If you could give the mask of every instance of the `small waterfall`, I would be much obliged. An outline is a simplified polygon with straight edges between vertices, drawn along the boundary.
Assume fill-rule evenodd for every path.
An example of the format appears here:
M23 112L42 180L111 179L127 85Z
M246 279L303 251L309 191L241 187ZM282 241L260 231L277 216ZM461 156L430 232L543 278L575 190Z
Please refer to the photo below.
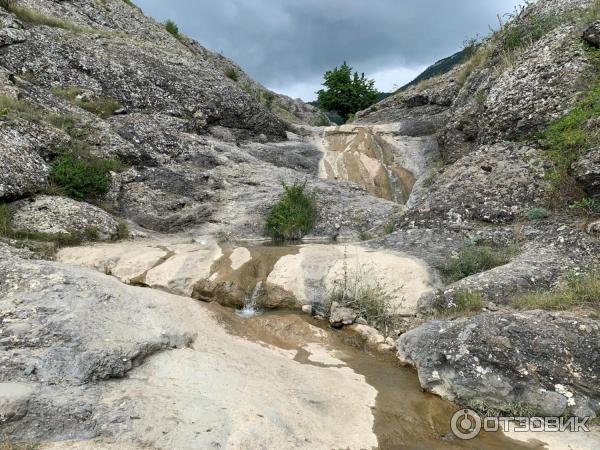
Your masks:
M261 312L257 307L257 303L258 299L261 294L262 290L262 281L259 281L255 286L250 294L246 296L245 301L244 307L236 311L239 316L247 318L255 316L260 314Z

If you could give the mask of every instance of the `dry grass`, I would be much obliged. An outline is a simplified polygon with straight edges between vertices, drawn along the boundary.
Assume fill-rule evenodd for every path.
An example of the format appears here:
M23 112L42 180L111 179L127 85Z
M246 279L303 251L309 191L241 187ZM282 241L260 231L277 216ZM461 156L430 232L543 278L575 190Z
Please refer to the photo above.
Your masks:
M393 328L395 317L392 305L392 298L385 288L377 280L375 274L371 273L367 267L359 266L350 272L347 265L348 260L345 248L343 273L336 281L328 294L327 303L329 310L334 301L344 307L350 308L370 324L387 336Z
M489 46L483 45L478 48L470 58L462 65L457 74L456 79L459 85L464 85L471 74L477 69L485 64L489 60L491 53Z
M21 21L38 25L44 25L56 28L59 28L74 32L81 32L90 31L88 29L62 19L44 14L31 8L26 7L22 5L19 5L11 1L4 0L1 6L17 16Z
M113 115L116 110L120 108L120 104L114 99L104 96L96 96L88 100L78 98L79 95L82 94L83 90L76 86L70 86L66 87L56 87L51 89L51 92L56 95L87 111L97 115L103 118L107 118Z
M459 316L468 316L480 312L483 306L483 299L481 293L465 290L461 290L455 294L453 302L449 304L439 304L434 306L434 317L443 317L443 318Z
M483 272L508 263L517 254L517 250L514 246L504 247L498 247L484 244L470 243L465 246L456 256L449 259L443 266L439 268L447 282L451 283L475 274Z
M537 309L550 310L568 310L583 307L587 307L595 309L600 309L600 269L594 269L590 273L583 275L573 275L569 276L564 284L556 290L545 292L533 292L525 294L517 298L513 302L513 306L522 310L533 310Z

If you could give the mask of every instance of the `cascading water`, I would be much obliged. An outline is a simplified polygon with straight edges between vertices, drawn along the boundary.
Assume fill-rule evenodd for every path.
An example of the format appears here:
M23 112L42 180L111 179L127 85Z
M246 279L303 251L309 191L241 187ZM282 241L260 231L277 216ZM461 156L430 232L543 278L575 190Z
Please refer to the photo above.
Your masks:
M262 290L262 281L259 281L255 286L250 294L245 297L245 303L243 308L236 311L239 316L247 318L255 316L261 314L260 310L257 306L258 299L261 294Z

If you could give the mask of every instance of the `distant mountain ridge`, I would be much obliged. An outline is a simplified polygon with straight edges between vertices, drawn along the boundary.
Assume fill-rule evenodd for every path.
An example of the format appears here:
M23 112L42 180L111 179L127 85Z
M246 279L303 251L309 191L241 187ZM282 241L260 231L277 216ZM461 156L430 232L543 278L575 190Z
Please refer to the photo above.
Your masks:
M451 70L458 65L464 62L472 52L472 48L464 48L464 49L448 57L441 59L428 67L419 75L415 79L398 89L396 92L401 92L418 83L449 72Z

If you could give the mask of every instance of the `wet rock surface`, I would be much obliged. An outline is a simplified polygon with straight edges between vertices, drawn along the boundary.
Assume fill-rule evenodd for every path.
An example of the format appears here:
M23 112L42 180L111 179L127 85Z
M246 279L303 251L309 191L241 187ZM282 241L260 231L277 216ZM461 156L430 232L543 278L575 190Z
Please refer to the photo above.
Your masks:
M375 394L374 389L358 379L352 370L338 367L330 368L298 364L288 352L271 350L225 332L211 313L197 301L154 290L126 286L115 279L91 270L55 263L22 259L0 244L0 249L12 257L0 259L0 305L2 309L2 376L0 382L0 408L3 412L2 433L18 440L90 439L96 437L133 442L142 437L160 448L172 448L173 440L162 431L178 436L176 448L198 448L218 442L236 447L264 442L286 442L291 436L303 448L326 448L344 442L351 447L376 446L377 439L371 432L371 407ZM309 442L303 442L304 425L333 419L331 406L339 406L340 396L325 393L325 383L313 388L305 380L330 378L332 387L344 385L354 393L343 410L348 430L332 427L332 435L321 434ZM301 425L272 402L274 395L291 400L288 387L296 391L301 384L304 397L317 400L327 408L310 411ZM190 392L198 392L194 408L200 408L190 425L163 426L169 415L191 417L187 411ZM249 411L286 419L266 425L260 420L247 422ZM253 386L247 402L230 385ZM285 376L267 380L263 371L275 366ZM299 382L274 388L282 380L292 377ZM157 402L165 398L163 413L156 415ZM202 429L213 428L213 433L197 435L199 423ZM360 436L348 437L347 431L362 429ZM267 402L263 394L268 385L271 393ZM253 366L254 377L246 368ZM148 433L148 426L157 429ZM103 380L121 380L117 383Z

